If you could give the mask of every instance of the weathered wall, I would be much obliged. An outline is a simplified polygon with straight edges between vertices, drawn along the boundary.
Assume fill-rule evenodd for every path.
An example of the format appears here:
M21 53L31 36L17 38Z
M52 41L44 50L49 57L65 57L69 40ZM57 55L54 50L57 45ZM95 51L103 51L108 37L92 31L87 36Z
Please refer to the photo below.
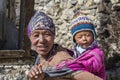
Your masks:
M73 14L74 14L75 11L80 10L82 15L83 14L84 14L90 17L94 22L98 37L97 38L99 42L101 47L103 48L105 52L106 64L107 80L120 80L120 41L120 4L120 0L81 0L35 0L35 10L41 10L45 12L52 17L55 23L57 32L56 34L56 38L55 42L56 42L70 49L73 49L73 45L70 32L69 31L68 26ZM25 64L26 65L12 65L8 67L7 65L5 66L0 66L0 80L23 80L23 79L25 75L25 71L29 69L29 64ZM10 73L9 74L5 74L9 71ZM10 75L11 75L11 78L7 77ZM13 74L11 74L11 72L10 71L13 71ZM14 72L17 69L18 72ZM19 74L21 75L18 76L18 73ZM23 76L22 77L22 78L19 77ZM17 10L19 11L18 8ZM18 1L20 0L16 0ZM19 16L18 14L17 16ZM25 66L27 65L27 67ZM17 79L16 77L17 76Z
M1 57L0 62L0 80L28 80L27 77L27 75L25 75L29 72L28 71L31 67L32 66L33 66L34 59L26 58L20 59L22 58L17 58L9 59L11 58L7 59L7 58L2 59Z

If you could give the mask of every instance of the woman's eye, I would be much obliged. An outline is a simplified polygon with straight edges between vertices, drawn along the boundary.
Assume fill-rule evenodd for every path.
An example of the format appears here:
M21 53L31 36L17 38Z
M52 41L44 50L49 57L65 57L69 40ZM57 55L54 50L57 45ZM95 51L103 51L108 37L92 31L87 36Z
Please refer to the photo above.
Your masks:
M45 32L44 35L46 36L50 36L53 35L49 32Z
M52 35L49 33L45 33L45 35Z
M34 34L33 37L39 37L39 35L38 34Z

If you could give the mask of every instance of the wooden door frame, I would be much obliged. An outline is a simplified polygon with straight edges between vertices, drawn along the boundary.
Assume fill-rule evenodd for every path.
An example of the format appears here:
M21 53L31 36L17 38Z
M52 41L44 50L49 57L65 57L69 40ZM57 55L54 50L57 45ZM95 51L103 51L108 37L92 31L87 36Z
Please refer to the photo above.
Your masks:
M30 48L31 48L29 39L27 35L27 26L29 21L34 13L34 1L36 0L21 0L20 7L20 16L19 31L19 40L18 44L19 50L0 50L0 59L7 58L26 58L24 57L29 58L31 57L30 52ZM4 9L3 14L3 15L7 14L4 12L6 12ZM2 18L1 22L2 21L3 21L3 23L5 18ZM4 1L6 0L1 0Z

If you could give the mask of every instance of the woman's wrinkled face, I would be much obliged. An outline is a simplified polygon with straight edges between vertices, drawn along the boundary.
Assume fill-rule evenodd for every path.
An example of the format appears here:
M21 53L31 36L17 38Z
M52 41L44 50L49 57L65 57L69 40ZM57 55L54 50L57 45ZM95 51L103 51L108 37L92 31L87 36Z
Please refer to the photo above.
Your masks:
M54 39L54 35L52 34L53 33L48 30L44 30L40 29L39 30L35 30L32 32L30 36L30 40L32 44L33 48L35 48L36 52L41 55L44 56L46 56L52 48L53 47Z
M94 40L94 36L92 32L93 31L86 30L82 30L84 31L80 31L75 34L74 38L76 43L83 48L87 48L90 44L91 45Z

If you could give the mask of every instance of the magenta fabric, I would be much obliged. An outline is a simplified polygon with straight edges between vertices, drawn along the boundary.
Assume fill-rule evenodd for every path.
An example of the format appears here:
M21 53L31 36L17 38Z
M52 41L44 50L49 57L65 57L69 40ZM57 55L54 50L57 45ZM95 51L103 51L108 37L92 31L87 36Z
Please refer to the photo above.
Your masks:
M74 71L81 70L90 72L104 79L105 80L106 80L105 66L104 61L104 55L102 49L97 46L85 52L80 56L77 58L73 60L67 60L57 65L57 69L64 68L62 67L67 67Z

